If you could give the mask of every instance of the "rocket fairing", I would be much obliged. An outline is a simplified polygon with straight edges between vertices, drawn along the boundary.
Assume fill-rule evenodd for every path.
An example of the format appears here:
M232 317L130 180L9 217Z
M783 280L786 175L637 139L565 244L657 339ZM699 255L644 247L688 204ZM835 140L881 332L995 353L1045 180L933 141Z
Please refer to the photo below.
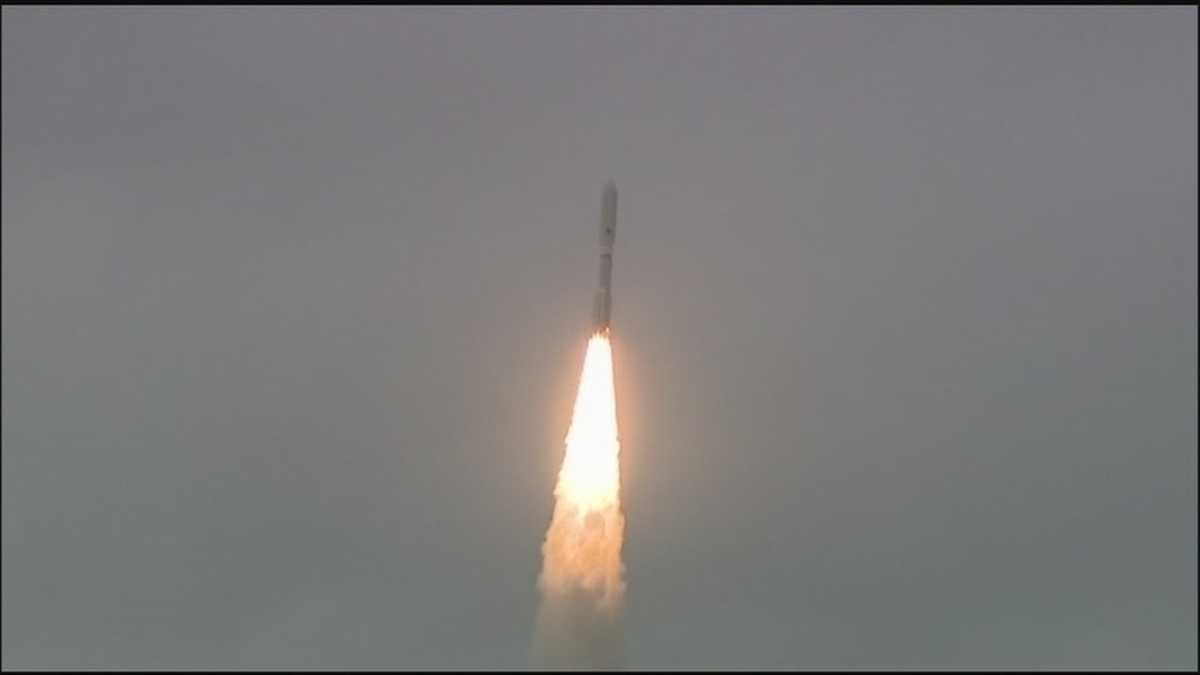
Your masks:
M593 332L607 331L610 325L611 315L611 292L612 258L615 239L617 194L615 184L610 180L605 185L602 201L602 215L600 227L600 261L598 285L594 299Z

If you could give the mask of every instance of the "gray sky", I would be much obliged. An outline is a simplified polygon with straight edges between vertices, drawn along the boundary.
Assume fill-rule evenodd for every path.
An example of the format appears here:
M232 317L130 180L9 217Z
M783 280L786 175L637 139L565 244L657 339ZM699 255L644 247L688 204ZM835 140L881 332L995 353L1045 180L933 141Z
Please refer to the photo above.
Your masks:
M537 603L535 579L590 314L602 183L612 177L621 193L614 271L614 328L628 542L627 662L638 667L1197 667L1197 9L1177 8L41 8L3 8L3 666L523 667Z

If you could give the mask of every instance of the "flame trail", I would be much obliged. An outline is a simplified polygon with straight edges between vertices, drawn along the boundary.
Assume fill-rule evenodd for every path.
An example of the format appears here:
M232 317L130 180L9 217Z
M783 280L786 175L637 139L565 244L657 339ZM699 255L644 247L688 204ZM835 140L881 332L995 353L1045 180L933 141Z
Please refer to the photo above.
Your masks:
M549 667L613 667L618 665L621 649L619 618L624 587L621 553L624 525L619 492L619 445L615 406L611 345L606 331L596 333L589 340L562 465L555 490L556 504L543 547L543 566L539 584L542 596L535 641L535 658Z

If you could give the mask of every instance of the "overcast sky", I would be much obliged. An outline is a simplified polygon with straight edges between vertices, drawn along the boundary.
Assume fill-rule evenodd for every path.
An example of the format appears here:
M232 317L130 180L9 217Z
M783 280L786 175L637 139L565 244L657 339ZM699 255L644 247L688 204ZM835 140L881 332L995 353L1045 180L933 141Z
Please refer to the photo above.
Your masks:
M627 663L639 667L1197 667L1197 8L124 8L3 8L3 665L49 667L524 667L532 633L540 552L591 312L602 182L612 177L620 190L613 319L627 530Z

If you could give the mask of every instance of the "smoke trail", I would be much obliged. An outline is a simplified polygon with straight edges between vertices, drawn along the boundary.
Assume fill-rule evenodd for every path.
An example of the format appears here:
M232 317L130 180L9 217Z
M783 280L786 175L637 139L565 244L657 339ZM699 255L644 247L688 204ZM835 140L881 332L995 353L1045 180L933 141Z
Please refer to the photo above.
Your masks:
M562 465L555 490L556 504L543 547L543 565L539 583L542 599L538 614L533 654L536 665L557 668L613 668L621 666L622 640L620 617L624 586L621 556L624 522L619 493L619 447L613 383L611 346L606 332L593 335L589 342Z

